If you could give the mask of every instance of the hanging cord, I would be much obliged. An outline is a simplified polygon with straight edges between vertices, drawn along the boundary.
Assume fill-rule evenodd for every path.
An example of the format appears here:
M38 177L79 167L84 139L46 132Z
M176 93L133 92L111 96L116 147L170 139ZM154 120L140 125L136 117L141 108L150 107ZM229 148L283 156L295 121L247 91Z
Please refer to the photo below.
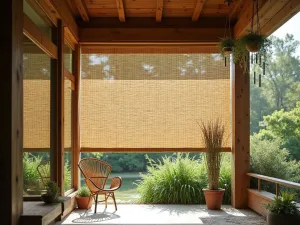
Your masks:
M256 1L256 10L257 24L257 29L256 33L259 34L260 34L260 27L259 14L258 16L259 12L259 9L258 0L254 0Z
M255 1L257 0L253 0L252 8L252 12L251 27L251 31L249 32L254 33L254 19L255 11L254 13L255 7Z

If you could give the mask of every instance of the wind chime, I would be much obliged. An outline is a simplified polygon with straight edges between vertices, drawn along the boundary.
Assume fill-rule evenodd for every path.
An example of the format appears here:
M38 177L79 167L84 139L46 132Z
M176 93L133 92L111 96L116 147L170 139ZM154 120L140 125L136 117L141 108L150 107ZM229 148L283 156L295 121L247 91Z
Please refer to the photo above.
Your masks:
M266 39L261 35L260 30L259 11L258 0L253 0L252 14L251 29L248 35L249 40L245 45L247 49L250 53L250 63L253 69L253 83L256 84L257 82L257 73L259 74L258 77L258 82L260 88L261 86L261 82L262 74L265 75L266 67L266 46L265 45L268 41L263 39ZM257 19L256 24L257 22L256 31L254 31L254 20L255 14ZM258 41L254 39L258 37L261 37L264 41ZM252 35L253 39L250 38ZM255 67L253 66L258 65Z

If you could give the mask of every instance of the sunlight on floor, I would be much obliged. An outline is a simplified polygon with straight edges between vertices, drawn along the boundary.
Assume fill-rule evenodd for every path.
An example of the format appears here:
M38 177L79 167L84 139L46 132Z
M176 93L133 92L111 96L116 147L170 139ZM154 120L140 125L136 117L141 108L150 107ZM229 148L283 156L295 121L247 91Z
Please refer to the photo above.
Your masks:
M118 204L118 211L114 212L113 204L108 206L107 210L104 209L103 205L98 204L98 209L96 214L93 213L93 208L87 211L83 210L75 210L63 221L56 223L55 225L87 224L127 224L125 225L134 224L196 224L219 225L265 225L265 219L251 210L240 210L234 209L230 206L223 206L221 211L215 211L207 210L205 205L149 205L127 204Z

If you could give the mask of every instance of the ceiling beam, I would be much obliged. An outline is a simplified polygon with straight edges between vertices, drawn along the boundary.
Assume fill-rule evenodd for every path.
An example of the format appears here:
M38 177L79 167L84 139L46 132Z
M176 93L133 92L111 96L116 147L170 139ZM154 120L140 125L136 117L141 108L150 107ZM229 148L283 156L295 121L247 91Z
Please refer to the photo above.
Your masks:
M87 8L85 3L84 0L75 0L75 3L79 12L79 15L80 13L82 20L83 18L83 21L87 22L89 21L89 17Z
M116 0L117 7L119 18L119 19L121 22L125 22L126 18L125 20L125 16L124 7L123 0Z
M199 18L204 5L206 1L207 0L197 0L196 6L193 13L192 20L193 21L198 21Z
M274 0L259 0L259 14L258 12L260 23L260 27L262 28L272 20L291 0L280 0L282 1ZM252 12L252 4L250 4L245 11L239 18L239 19L234 27L234 34L235 38L238 38L243 35L251 28ZM290 8L285 11L285 14L287 14L294 9ZM256 16L254 16L254 27L256 30ZM280 15L283 16L285 15ZM269 32L270 33L271 29Z
M55 15L57 19L61 19L63 22L65 26L67 26L70 31L78 41L78 28L74 18L65 0L51 0L47 2L51 2L55 10L51 10L51 13ZM45 0L40 0L43 1L47 1ZM50 5L52 5L51 4L47 4Z
M157 0L156 11L156 22L161 22L162 20L163 4L163 0Z
M229 18L231 19L236 18L238 14L242 8L244 3L245 3L245 0L237 0L237 2L236 0L232 6L231 10L229 14Z
M219 42L219 38L224 35L224 27L218 28L81 28L79 31L80 39L80 43L96 43L109 42L107 43L116 42L135 42L139 43L148 42L166 42L170 43L175 42L196 42L215 43Z

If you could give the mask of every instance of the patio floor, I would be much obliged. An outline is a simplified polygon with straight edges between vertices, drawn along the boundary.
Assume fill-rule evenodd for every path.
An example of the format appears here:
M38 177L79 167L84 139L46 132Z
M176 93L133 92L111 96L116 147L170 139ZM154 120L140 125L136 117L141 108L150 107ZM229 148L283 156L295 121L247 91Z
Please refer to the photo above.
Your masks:
M62 221L56 223L55 225L82 224L127 224L125 225L134 224L187 224L224 225L266 225L265 218L250 210L238 210L234 209L230 206L223 206L221 211L215 211L207 210L205 205L149 205L127 204L118 204L118 211L114 212L114 206L109 204L107 210L105 210L103 205L99 204L96 215L93 212L93 208L87 211L83 210L75 210Z

